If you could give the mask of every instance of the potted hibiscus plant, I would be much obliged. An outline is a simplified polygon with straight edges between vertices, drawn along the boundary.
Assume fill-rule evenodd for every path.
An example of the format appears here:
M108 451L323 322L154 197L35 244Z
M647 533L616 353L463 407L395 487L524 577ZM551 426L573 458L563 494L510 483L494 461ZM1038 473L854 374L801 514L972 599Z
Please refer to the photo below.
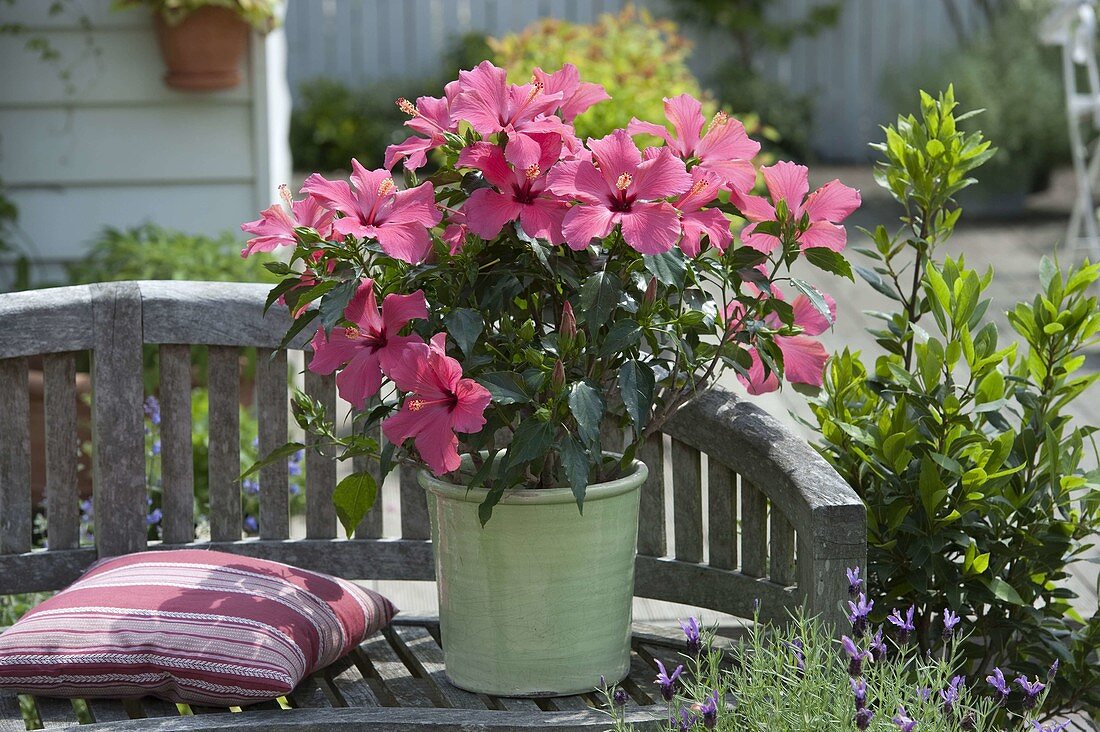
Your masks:
M508 84L505 71L485 61L446 86L444 97L397 101L415 135L388 150L385 169L367 170L353 160L350 182L310 175L299 199L271 207L243 229L252 235L244 253L293 247L289 262L267 265L285 279L271 291L269 306L282 299L296 317L286 339L313 330L311 371L335 376L339 394L355 408L352 434L339 434L319 405L297 394L294 407L299 424L319 436L316 448L333 457L368 456L380 462L383 476L400 460L416 461L428 498L436 560L445 661L451 682L468 690L503 695L569 694L591 690L601 676L615 681L627 673L639 491L648 474L634 453L679 407L730 367L755 392L777 388L781 379L819 385L827 352L813 337L833 322L833 302L789 269L801 258L822 270L849 275L842 220L859 205L859 194L836 180L809 194L806 168L786 162L762 169L766 195L752 195L758 174L751 160L760 148L739 122L721 113L706 121L697 100L685 95L665 100L671 128L639 120L600 139L578 140L573 133L573 118L608 97L600 86L582 82L571 64L551 74L535 68L530 84ZM378 494L375 476L363 471L343 479L335 491L337 513L350 534ZM416 174L430 152L441 160L439 170L423 181ZM634 136L655 136L664 144L642 148ZM390 173L398 163L405 169L401 184ZM748 220L736 243L734 227Z

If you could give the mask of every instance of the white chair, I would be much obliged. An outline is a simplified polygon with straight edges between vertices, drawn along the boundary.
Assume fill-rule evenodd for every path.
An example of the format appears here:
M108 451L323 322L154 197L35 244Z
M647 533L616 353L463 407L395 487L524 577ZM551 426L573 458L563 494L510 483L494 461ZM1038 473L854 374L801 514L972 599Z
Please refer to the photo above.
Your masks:
M1097 24L1096 0L1062 0L1040 25L1039 35L1043 43L1062 47L1064 82L1071 151L1077 182L1077 194L1064 245L1073 249L1086 248L1094 259L1100 259L1100 238L1094 194L1100 185L1100 106L1100 72L1098 68L1096 50ZM1078 69L1083 67L1085 79L1083 89Z

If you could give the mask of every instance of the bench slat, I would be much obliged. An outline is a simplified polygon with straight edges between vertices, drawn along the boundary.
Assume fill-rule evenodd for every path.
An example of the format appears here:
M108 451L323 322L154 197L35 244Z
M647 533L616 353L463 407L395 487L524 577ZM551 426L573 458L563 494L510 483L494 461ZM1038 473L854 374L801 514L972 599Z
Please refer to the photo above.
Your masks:
M479 695L455 687L446 679L443 652L426 628L415 626L401 626L384 631L391 643L407 663L411 663L433 684L434 688L452 708L486 709L490 707L484 698Z
M126 710L121 701L108 699L85 699L86 703L96 723L124 721L130 718Z
M80 517L77 478L77 459L80 448L77 423L76 362L74 353L49 354L43 358L44 388L48 548L53 551L76 548L79 544Z
M741 482L741 553L742 573L750 577L764 577L767 556L767 500L764 494L742 477Z
M326 669L325 678L335 701L334 706L368 707L389 706L399 705L384 688L380 679L367 677L360 668L361 658L354 652L341 663Z
M399 469L401 514L402 539L430 539L430 527L427 509L426 493L417 480L417 469L412 466L402 464Z
M209 346L207 359L209 404L208 409L209 439L208 452L209 514L211 539L215 541L235 541L241 539L242 527L241 489L237 479L241 473L239 412L240 396L239 349L235 347Z
M287 355L285 350L272 351L267 349L258 349L257 360L256 398L259 434L259 457L263 458L286 443L288 434ZM261 539L284 539L289 537L289 470L286 460L277 460L260 469L260 505L259 528Z
M736 475L716 459L708 459L708 515L709 565L724 569L733 569L736 565L737 559L736 538Z
M365 659L388 691L402 707L430 707L435 706L429 693L429 686L422 680L415 679L411 671L400 659L383 636L375 635L360 646L361 659Z
M307 433L305 458L306 500L306 536L312 539L330 539L336 537L337 521L332 497L336 482L336 461L317 452L313 447L319 441L316 436ZM320 403L324 409L326 417L331 420L336 420L336 393L334 376L317 374L307 369L304 378L306 394Z
M191 407L191 370L190 347L186 345L166 344L159 347L160 362L161 456L162 478L162 539L168 543L186 543L194 540L194 488Z
M772 580L783 585L791 585L795 583L795 565L794 558L795 532L789 521L772 505L770 512L770 550L769 575Z
M0 413L4 416L0 421L0 478L0 554L16 554L28 551L31 547L32 529L30 462L29 392L27 362L24 357L0 360Z
M10 692L0 691L0 732L24 732L27 728L23 719L21 707L17 696Z
M667 551L667 543L665 525L664 462L663 436L658 433L650 436L643 442L639 444L636 455L648 467L648 478L641 488L638 545L639 553L650 556L664 556Z
M147 542L147 498L143 406L144 395L143 368L142 300L139 286L131 281L93 285L92 318L96 344L92 356L95 540L99 557L120 555L143 550Z
M71 702L65 699L60 699L37 697L34 700L43 727L47 729L71 727L79 723Z
M672 439L672 453L675 555L678 560L690 562L702 562L703 552L701 480L701 463L699 451L678 440Z
M330 692L326 693L325 689L321 684L325 682L318 673L307 677L287 696L295 708L329 708L333 705L329 696Z

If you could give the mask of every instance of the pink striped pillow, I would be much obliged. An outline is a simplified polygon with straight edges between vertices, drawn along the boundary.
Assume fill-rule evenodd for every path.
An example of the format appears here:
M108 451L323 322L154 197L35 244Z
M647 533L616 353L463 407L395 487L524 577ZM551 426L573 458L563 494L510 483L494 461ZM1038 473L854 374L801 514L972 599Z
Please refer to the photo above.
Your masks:
M36 607L0 636L0 688L43 696L131 698L152 695L174 702L218 706L247 705L289 693L304 676L335 661L388 623L397 611L387 599L348 581L270 561L211 551L177 550L138 553L99 561L68 588Z

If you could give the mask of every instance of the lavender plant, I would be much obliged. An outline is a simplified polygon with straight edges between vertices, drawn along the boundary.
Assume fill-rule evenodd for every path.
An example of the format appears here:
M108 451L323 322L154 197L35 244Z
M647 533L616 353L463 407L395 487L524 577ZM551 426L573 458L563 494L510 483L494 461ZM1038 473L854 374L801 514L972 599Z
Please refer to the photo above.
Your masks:
M761 625L758 612L746 638L732 645L716 637L714 629L702 629L694 618L682 624L686 641L681 663L672 668L659 662L656 682L667 704L666 730L674 731L723 730L742 732L844 732L850 730L881 732L1003 732L1061 732L1067 723L1042 723L1043 708L1057 665L1042 678L1028 678L997 670L986 680L961 675L961 647L965 640L958 615L949 610L935 621L942 642L933 652L923 651L913 637L883 632L883 626L871 627L864 622L874 600L868 599L856 568L851 601L853 628L838 641L822 620L795 611L786 625L774 626ZM624 720L629 697L622 688L603 686L601 690L614 730L621 732L634 728ZM909 611L893 609L903 625Z

